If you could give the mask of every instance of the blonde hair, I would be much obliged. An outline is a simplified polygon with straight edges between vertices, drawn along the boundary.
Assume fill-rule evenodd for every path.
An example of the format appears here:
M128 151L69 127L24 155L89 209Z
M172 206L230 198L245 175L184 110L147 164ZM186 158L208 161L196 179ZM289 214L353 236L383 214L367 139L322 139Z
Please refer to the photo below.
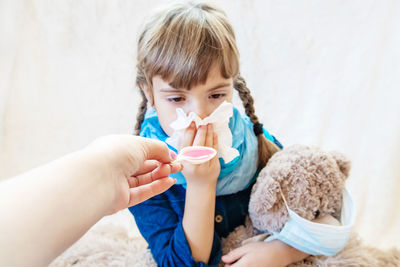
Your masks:
M253 123L258 123L258 118L254 112L253 99L245 82L239 73L239 54L236 44L234 31L225 14L222 10L209 3L193 2L176 3L158 11L148 19L138 39L137 58L137 69L136 82L139 87L146 86L152 94L152 79L155 75L159 75L165 80L171 81L170 85L176 88L190 88L200 83L205 83L211 65L217 63L224 78L234 78L234 87L238 92L245 108L245 112ZM259 150L259 164L262 168L273 153L279 149L261 134L258 136ZM139 108L135 130L138 135L147 109L147 98L141 89L142 101Z

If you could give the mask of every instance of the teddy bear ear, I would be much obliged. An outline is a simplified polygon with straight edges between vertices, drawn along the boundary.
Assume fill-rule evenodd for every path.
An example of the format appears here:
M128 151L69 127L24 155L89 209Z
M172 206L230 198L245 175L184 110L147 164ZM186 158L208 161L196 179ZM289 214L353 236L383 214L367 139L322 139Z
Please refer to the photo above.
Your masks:
M351 162L341 153L337 151L332 151L331 154L337 163L341 172L345 175L346 179L349 175L349 174L351 167Z
M270 177L263 177L265 178L257 182L253 189L250 199L249 205L249 209L257 213L261 213L266 211L272 208L275 204L277 200L279 192L279 183Z

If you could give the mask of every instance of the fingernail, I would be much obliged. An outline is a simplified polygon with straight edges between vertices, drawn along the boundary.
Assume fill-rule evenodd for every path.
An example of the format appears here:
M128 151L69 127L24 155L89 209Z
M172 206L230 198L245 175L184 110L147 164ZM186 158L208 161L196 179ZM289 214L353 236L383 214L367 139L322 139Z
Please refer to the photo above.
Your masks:
M174 169L175 171L173 172L178 172L182 171L183 167L183 165L181 163L177 162L171 162L169 165L171 169L171 174Z
M170 156L172 160L175 160L177 158L177 154L172 150L170 150Z

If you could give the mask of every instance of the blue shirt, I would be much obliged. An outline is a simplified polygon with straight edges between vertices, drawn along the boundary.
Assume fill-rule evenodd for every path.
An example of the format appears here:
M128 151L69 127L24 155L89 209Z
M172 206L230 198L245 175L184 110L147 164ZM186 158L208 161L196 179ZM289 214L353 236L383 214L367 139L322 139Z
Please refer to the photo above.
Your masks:
M134 216L139 230L147 242L154 258L159 266L216 266L220 261L222 255L221 237L225 237L238 226L244 224L246 215L248 214L248 206L252 185L242 191L228 195L216 196L214 237L211 252L208 264L201 262L197 262L193 259L189 245L182 226L182 221L184 212L186 189L180 185L174 185L169 190L146 201L134 206L128 209ZM281 144L273 137L274 143L282 148Z

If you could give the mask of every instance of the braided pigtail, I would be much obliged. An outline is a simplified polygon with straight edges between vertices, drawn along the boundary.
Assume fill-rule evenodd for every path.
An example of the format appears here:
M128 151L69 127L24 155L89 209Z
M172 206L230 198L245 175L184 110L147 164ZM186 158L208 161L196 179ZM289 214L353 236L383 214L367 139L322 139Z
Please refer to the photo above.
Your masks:
M253 130L258 139L258 167L263 168L267 163L270 157L276 152L280 150L279 147L272 142L265 138L263 132L262 125L259 121L257 116L255 115L254 102L252 95L251 97L250 90L247 88L245 80L244 80L239 73L236 78L234 83L234 87L237 91L245 109L245 113L250 119L253 124Z
M139 135L141 128L141 124L143 123L146 111L147 111L147 99L143 91L141 90L139 90L142 97L142 100L139 106L138 110L138 114L136 118L137 120L135 127L135 135Z

